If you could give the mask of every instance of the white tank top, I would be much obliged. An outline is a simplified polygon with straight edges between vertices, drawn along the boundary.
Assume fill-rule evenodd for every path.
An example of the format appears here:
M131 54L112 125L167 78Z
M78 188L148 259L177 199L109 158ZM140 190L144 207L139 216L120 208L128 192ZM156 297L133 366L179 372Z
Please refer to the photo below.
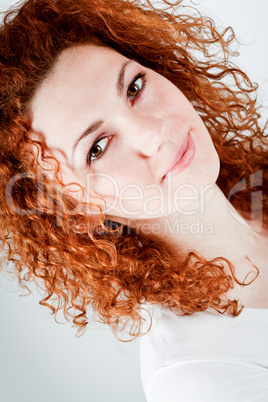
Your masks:
M199 312L189 316L177 316L169 310L156 306L147 306L145 307L152 315L153 324L149 333L141 338L141 373L144 389L148 402L268 402L268 309L244 309L238 317L223 315L213 311Z

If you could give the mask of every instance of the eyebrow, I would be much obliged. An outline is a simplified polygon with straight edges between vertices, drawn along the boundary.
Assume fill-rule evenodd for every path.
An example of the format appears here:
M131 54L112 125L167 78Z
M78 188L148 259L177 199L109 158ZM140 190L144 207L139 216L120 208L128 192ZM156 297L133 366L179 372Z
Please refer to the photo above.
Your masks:
M103 120L100 120L93 123L75 142L72 148L72 156L71 160L73 161L73 159L74 154L77 146L79 142L93 132L99 129L104 122ZM123 63L119 72L119 73L116 86L118 95L122 96L124 85L125 72L127 65L134 61L132 60L127 60L127 61ZM74 163L72 161L72 166L73 164Z
M125 72L127 65L131 63L132 61L133 60L128 60L122 64L119 74L117 84L117 91L119 96L122 96L122 94L124 87L124 82Z

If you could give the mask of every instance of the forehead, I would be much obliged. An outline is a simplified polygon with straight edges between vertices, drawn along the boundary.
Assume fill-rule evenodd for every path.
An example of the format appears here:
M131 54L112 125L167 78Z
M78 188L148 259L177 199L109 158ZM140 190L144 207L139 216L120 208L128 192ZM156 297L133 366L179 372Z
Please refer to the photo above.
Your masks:
M79 46L72 47L65 50L60 54L51 72L50 76L50 80L62 78L67 79L67 78L72 79L73 74L71 73L78 68L81 73L89 73L96 74L103 73L111 64L116 63L121 59L125 59L125 57L111 48L106 47L102 46L92 45L77 45ZM63 78L63 74L65 75Z
M52 70L48 76L38 89L31 103L30 111L32 119L32 129L36 132L42 133L46 140L48 146L52 148L62 148L62 136L65 135L64 144L67 148L72 144L72 138L66 134L71 133L78 135L84 130L87 120L98 118L101 111L105 107L105 103L109 101L109 96L116 85L117 75L121 64L128 59L110 48L93 45L84 45L67 49L61 53Z

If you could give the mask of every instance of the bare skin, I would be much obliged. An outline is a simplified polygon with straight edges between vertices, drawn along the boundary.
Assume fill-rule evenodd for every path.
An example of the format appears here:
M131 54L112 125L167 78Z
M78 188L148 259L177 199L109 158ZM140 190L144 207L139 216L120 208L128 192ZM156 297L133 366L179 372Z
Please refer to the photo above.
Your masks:
M219 188L215 185L205 194L205 212L201 214L196 213L190 216L179 216L175 214L167 218L155 220L148 227L148 222L123 222L137 228L147 236L158 237L163 239L176 248L184 248L186 252L191 249L195 250L208 259L212 259L221 256L229 260L235 268L235 274L237 279L242 283L246 277L245 283L248 283L255 278L257 271L254 265L258 268L259 274L255 280L248 286L242 286L234 282L234 288L229 291L226 295L231 299L239 299L245 307L257 309L268 309L268 230L263 225L261 218L257 221L245 220L231 205ZM212 230L205 233L190 233L191 224L195 231L198 226L196 222L209 222L212 226ZM179 232L175 223L179 219L180 227L190 228L183 233ZM197 211L200 205L200 200L197 205L191 207ZM175 230L166 230L171 227ZM199 229L203 230L200 224ZM227 269L226 273L231 273Z
M183 94L172 83L151 70L145 68L110 49L93 46L82 46L65 51L60 57L53 71L39 89L31 105L32 127L33 132L43 134L52 154L56 156L61 164L65 183L76 181L87 189L89 193L100 197L107 203L107 218L127 225L148 236L163 239L175 248L184 249L185 253L192 248L209 260L220 256L227 258L234 266L237 279L242 282L249 272L248 282L255 277L256 271L252 264L258 267L260 276L249 286L236 285L226 296L233 299L240 299L244 306L250 308L268 308L268 234L261 222L246 221L231 205L215 184L219 170L219 159L206 128L202 121ZM187 161L183 169L173 169L174 161L185 145ZM114 191L112 183L116 183L118 192ZM171 199L172 206L166 206ZM91 133L86 135L89 126Z

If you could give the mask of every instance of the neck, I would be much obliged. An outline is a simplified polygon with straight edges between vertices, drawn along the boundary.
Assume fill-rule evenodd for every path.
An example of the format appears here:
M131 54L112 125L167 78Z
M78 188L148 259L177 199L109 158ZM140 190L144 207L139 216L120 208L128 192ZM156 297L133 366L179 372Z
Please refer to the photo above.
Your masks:
M219 257L224 257L234 264L240 262L248 256L250 259L250 250L252 246L257 244L261 237L237 211L232 206L218 187L215 185L195 204L191 204L191 210L184 214L172 214L149 220L140 220L135 222L135 229L139 232L153 239L159 238L167 242L178 250L184 250L186 254L190 249L198 252L208 259Z

